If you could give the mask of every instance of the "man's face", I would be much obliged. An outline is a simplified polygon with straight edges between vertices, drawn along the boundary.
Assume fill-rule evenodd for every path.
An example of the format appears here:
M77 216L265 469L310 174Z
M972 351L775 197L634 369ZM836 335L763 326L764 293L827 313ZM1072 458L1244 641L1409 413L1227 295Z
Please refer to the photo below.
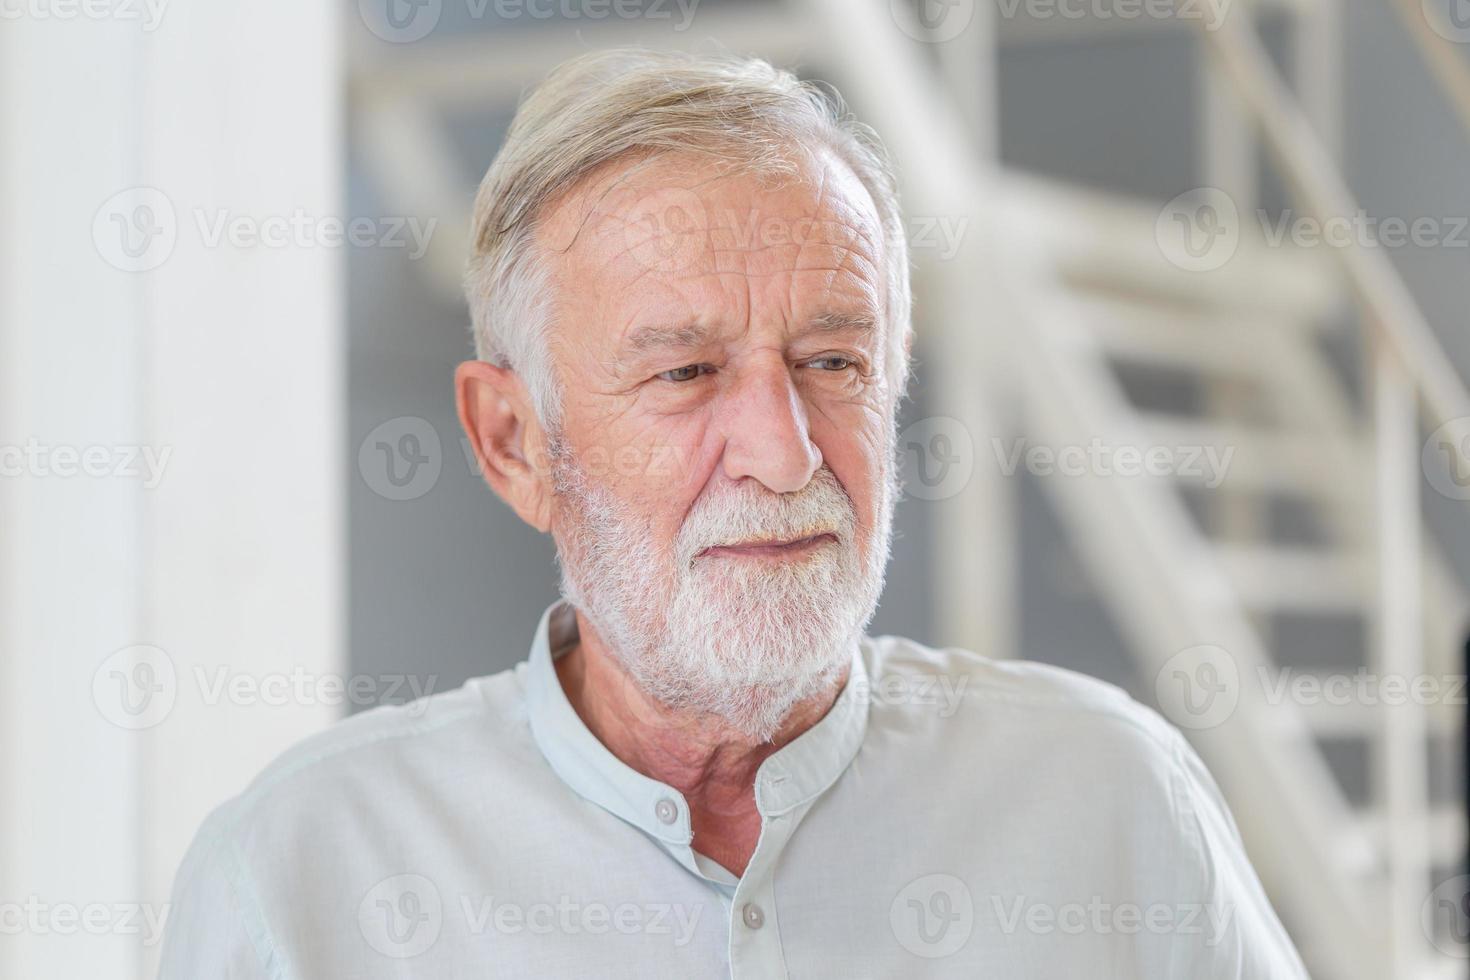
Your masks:
M556 308L550 349L564 391L562 431L552 439L556 493L552 525L563 567L563 588L641 687L670 705L718 713L751 735L768 738L793 704L818 691L843 669L881 594L896 495L884 257L877 213L857 177L835 157L819 154L804 164L802 177L771 185L749 175L717 175L699 158L670 155L596 174L548 215L537 238L551 258ZM757 551L716 545L815 538L801 547Z

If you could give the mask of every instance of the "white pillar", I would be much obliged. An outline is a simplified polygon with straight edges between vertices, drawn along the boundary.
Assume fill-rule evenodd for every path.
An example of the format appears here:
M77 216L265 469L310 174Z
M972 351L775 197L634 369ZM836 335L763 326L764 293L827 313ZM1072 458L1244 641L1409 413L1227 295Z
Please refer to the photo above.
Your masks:
M282 706L208 699L219 676L341 675L343 668L343 482L354 457L343 436L342 248L303 240L290 223L344 217L338 11L336 5L263 0L247 5L176 0L150 4L80 5L63 21L63 5L15 6L0 39L0 324L0 541L0 902L32 903L39 923L0 943L0 976L152 977L158 950L120 922L105 936L63 932L62 907L128 903L161 912L179 858L202 818L287 744L335 719L341 707L295 698ZM211 224L223 216L286 227L284 245L210 243ZM75 452L104 474L65 476L63 446Z

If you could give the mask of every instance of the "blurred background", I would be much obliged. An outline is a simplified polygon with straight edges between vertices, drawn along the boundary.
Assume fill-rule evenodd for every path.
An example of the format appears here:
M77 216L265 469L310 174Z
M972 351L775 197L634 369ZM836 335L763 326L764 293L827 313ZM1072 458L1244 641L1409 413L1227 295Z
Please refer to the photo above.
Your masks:
M288 0L0 0L0 553L0 977L151 977L174 869L200 821L288 744L346 714L450 688L521 660L558 580L550 540L525 526L481 483L454 417L450 372L471 351L460 285L473 194L525 89L576 52L623 44L758 54L836 88L887 141L900 170L915 272L916 375L900 426L907 483L885 595L870 632L1059 664L1116 682L1186 731L1222 785L1265 886L1316 977L1332 980L1465 976L1470 937L1463 772L1470 551L1470 329L1470 8L1464 0Z

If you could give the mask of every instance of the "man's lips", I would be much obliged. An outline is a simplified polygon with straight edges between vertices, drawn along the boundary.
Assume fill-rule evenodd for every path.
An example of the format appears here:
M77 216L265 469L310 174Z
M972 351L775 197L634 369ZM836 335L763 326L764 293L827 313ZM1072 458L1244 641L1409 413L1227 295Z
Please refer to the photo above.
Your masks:
M825 533L784 541L777 540L744 542L734 545L714 546L703 550L695 557L716 556L773 557L800 554L836 541L835 534Z

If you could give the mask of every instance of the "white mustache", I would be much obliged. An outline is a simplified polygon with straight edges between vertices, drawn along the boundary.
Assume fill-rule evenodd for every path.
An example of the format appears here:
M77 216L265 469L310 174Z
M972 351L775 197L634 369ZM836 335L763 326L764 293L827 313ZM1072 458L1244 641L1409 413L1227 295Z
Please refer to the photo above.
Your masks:
M841 543L851 542L856 532L856 516L851 503L830 469L824 465L814 475L810 483L789 500L778 500L765 491L750 487L732 487L720 496L697 504L676 537L675 551L686 562L706 549L741 545L756 541L785 542L829 533Z

